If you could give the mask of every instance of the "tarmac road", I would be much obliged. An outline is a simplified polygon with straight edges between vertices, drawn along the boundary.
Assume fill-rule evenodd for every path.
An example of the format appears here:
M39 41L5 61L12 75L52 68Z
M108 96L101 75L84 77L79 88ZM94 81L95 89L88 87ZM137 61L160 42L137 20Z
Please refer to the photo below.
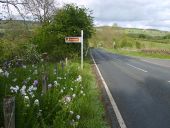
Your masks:
M159 61L161 63L161 59L156 60L157 64L155 64L155 59L153 65L151 60L143 61L141 59L109 53L103 50L99 49L92 49L91 52L94 59L97 64L102 75L107 84L110 91L115 101L127 127L128 128L170 128L170 67L163 66L162 64L159 65ZM166 60L166 63L170 63L170 61Z

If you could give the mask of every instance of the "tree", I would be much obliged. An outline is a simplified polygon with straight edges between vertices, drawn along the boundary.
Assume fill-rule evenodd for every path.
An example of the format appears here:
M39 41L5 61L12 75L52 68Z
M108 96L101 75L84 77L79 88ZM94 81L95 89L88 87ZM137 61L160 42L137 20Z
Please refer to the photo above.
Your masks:
M21 0L25 3L27 4L23 4L25 9L27 12L32 14L32 16L34 16L39 22L40 20L40 23L48 22L50 17L51 17L56 10L56 6L55 5L54 0Z
M62 8L57 11L50 21L50 22L47 26L47 24L42 27L39 33L39 36L36 37L34 41L38 43L40 48L43 52L48 52L56 56L56 55L62 58L70 56L71 57L74 55L72 54L77 55L75 54L80 53L80 44L66 44L64 40L65 37L68 36L80 36L80 31L83 30L84 32L84 48L87 48L88 44L88 39L91 37L94 30L93 27L93 18L91 17L91 13L88 9L84 8L81 8L73 4L67 4Z
M56 10L56 6L54 0L0 0L0 4L3 4L4 8L5 9L7 10L9 15L11 14L10 12L11 10L10 5L14 7L18 12L23 19L25 20L25 19L29 13L30 16L30 14L37 20L41 22L39 23L48 22L49 18L50 17L51 17Z

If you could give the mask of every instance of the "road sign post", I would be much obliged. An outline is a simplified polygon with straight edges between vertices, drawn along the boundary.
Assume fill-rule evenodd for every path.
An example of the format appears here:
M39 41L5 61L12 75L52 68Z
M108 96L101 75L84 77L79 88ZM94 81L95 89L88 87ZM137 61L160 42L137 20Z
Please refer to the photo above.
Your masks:
M65 42L68 43L81 43L81 69L83 69L83 30L81 30L81 37L65 37Z
M83 30L81 30L81 69L83 69Z

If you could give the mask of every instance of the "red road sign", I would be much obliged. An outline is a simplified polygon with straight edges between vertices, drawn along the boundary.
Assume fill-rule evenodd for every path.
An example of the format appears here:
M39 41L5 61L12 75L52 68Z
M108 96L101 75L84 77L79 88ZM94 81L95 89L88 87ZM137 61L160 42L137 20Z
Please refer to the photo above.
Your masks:
M65 37L65 42L68 43L81 43L81 37Z

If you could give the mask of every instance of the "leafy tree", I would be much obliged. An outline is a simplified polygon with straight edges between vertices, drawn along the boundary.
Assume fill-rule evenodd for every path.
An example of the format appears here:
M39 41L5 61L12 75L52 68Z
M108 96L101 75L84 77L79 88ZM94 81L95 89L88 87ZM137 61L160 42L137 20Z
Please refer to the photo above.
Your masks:
M40 30L39 29L38 35L34 40L35 42L39 44L39 48L40 48L42 52L47 52L57 59L63 58L67 56L68 57L70 57L77 56L79 52L80 54L80 44L66 44L64 38L67 36L81 36L81 30L85 31L84 32L84 48L87 48L88 46L88 39L91 37L94 30L93 27L93 16L92 18L91 13L88 9L84 8L81 8L73 4L68 4L63 7L64 8L59 9L51 19L49 24L44 24Z

